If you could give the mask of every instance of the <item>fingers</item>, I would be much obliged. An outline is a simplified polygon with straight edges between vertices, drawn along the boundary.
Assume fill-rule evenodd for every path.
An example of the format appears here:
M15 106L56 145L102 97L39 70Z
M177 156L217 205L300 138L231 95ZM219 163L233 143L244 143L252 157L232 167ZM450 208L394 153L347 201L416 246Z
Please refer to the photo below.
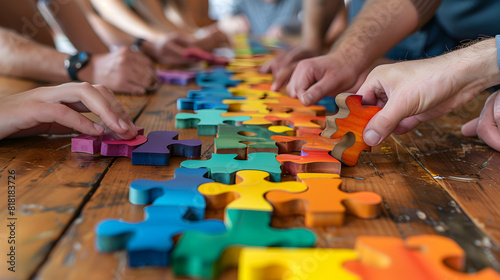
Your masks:
M472 137L477 136L477 127L479 122L479 118L476 118L472 120L463 125L461 129L462 134L467 137Z
M335 81L327 78L328 77L322 77L319 81L312 85L311 87L301 94L298 94L297 97L304 105L309 106L314 104L318 102L330 92L337 87Z
M403 119L408 116L408 112L405 111L405 106L401 106L401 102L397 101L397 99L389 99L386 105L376 114L373 117L367 125L363 133L363 138L366 144L372 146L376 146L378 145L393 132ZM400 127L400 131L404 131L409 128ZM414 124L415 120L410 119L410 123ZM408 125L412 127L412 124Z
M289 80L295 68L295 64L285 68L281 68L281 69L275 76L275 78L273 83L271 87L271 91L279 91Z
M276 63L276 58L273 58L268 60L260 67L259 71L262 73L271 73L276 66L277 62Z
M476 129L477 136L481 139L488 145L494 149L500 152L500 130L499 126L500 122L500 95L496 92L490 96L486 102L484 107L478 119ZM464 126L467 134L471 129L466 125L474 125L474 122L470 122ZM462 128L462 132L464 132L464 128Z

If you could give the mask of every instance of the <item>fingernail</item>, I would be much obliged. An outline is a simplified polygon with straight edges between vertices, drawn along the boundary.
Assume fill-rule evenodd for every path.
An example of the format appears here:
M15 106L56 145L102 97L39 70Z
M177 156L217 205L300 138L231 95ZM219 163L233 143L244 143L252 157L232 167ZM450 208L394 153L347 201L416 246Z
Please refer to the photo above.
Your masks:
M119 119L119 124L121 128L125 130L129 130L130 129L129 125L124 121L125 120Z
M93 125L96 130L100 133L103 133L105 129L104 128L104 127L96 123L93 124L95 125Z
M369 130L365 132L363 137L366 144L371 145L369 146L374 146L378 145L381 139L381 137L378 133L373 130Z
M312 104L313 102L313 98L311 94L306 94L304 95L303 96L303 101L304 105L308 106Z

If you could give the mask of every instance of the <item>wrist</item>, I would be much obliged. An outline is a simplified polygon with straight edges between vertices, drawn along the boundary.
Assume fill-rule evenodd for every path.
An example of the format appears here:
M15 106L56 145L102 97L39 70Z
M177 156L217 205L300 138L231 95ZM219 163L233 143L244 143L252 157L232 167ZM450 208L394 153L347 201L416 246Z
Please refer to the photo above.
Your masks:
M140 49L144 54L153 59L156 60L156 55L155 48L154 44L149 41L146 41L146 40L142 42Z

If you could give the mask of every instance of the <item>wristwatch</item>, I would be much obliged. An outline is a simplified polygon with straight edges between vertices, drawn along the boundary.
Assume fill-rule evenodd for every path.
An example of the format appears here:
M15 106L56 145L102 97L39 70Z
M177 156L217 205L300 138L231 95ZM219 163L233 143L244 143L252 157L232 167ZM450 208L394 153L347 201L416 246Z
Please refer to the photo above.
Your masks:
M68 57L64 62L65 70L66 68L70 77L73 81L77 81L79 80L77 76L78 71L80 70L87 65L90 59L91 56L92 55L86 52L79 52L76 54Z

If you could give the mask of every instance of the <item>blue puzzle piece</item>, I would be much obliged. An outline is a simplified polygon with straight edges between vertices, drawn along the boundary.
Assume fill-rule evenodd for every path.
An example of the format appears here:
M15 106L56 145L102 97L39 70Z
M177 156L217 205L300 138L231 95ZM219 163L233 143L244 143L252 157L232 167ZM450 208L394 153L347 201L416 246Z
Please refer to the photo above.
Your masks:
M325 96L325 97L316 103L316 105L320 105L325 107L327 111L329 111L333 112L337 110L337 107L335 102L335 98L330 96Z
M207 97L212 96L226 97L229 98L233 97L233 95L231 92L224 88L211 88L207 89L197 90L192 90L188 91L188 97L191 98Z
M236 160L237 154L213 154L210 160L190 160L181 162L181 167L192 168L207 168L209 171L209 177L215 181L225 184L235 184L235 175L237 171L244 170L258 170L268 172L270 175L270 181L277 182L281 182L281 164L276 159L276 154L272 153L253 153L247 155L248 160Z
M208 88L221 88L234 87L239 84L242 80L235 80L231 79L229 75L222 74L218 72L202 72L204 73L199 73L197 77L196 78L196 83L201 87L205 89Z
M213 182L213 180L203 177L208 174L208 170L204 168L197 169L177 168L173 179L164 181L157 181L146 179L138 179L131 182L129 190L129 200L132 204L141 205L148 204L154 201L153 205L162 206L185 206L189 208L189 220L203 220L205 211L206 203L203 195L198 192L198 187L205 183Z
M183 156L189 158L199 157L201 153L201 146L202 144L200 140L194 139L177 140L178 136L178 132L174 131L152 131L147 135L148 141L132 151L132 165L168 165L169 163L170 153L174 156Z
M222 100L231 99L238 100L242 100L247 99L244 97L232 97L209 96L205 97L199 97L177 98L177 110L196 110L211 109L215 109L228 110L228 105L223 103L222 104Z
M187 207L171 206L150 206L145 208L145 220L141 222L135 223L125 222L117 220L104 220L99 223L95 230L96 234L96 245L99 250L105 252L109 252L119 250L126 248L129 255L129 265L133 267L142 266L167 266L171 263L169 254L173 247L172 237L188 230L194 230L209 233L220 234L226 231L224 223L218 220L188 221L182 217L187 213Z

